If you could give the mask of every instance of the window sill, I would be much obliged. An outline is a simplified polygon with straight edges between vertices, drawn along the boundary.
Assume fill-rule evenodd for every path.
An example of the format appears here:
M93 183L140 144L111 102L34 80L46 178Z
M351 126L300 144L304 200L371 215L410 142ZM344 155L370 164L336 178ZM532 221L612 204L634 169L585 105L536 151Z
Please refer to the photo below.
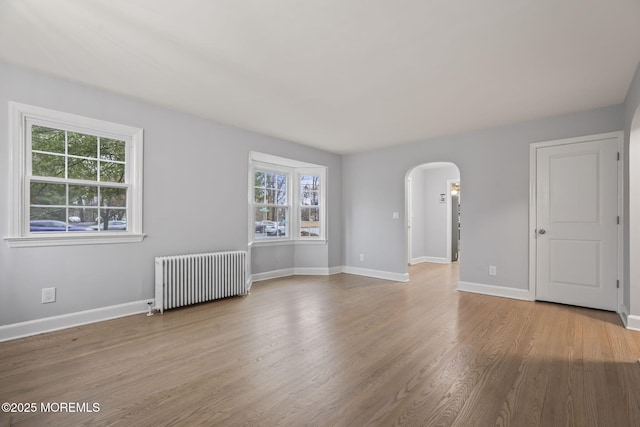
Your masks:
M263 240L253 241L249 243L249 247L266 247L270 246L291 245L323 245L327 244L327 239L309 240L296 240L288 239L286 240Z
M112 244L135 243L139 243L147 236L143 234L107 235L99 235L94 234L90 235L75 235L71 236L57 235L45 235L14 237L5 237L9 248L32 247L57 246L92 245Z

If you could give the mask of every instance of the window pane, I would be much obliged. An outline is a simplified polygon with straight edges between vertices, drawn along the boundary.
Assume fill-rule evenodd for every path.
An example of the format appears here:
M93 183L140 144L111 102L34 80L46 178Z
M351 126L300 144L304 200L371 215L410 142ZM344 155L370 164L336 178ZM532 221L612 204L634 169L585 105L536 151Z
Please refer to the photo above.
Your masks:
M289 237L288 216L288 208L279 207L281 208L276 208L276 214L278 225L278 232L280 236L285 237Z
M101 196L100 204L101 208L110 207L126 207L127 195L127 189L123 188L118 188L102 187L100 192Z
M262 188L255 188L254 195L254 201L257 203L264 203L266 202L265 197L266 199L266 191Z
M68 179L78 179L95 181L97 180L98 162L97 160L92 160L76 158L71 158L71 156L68 160Z
M100 231L127 231L126 209L110 209L100 208L100 223L98 227Z
M126 145L124 141L117 140L105 138L100 138L100 158L106 160L120 161L123 162L125 161L125 149Z
M101 210L102 216L113 222L114 221L125 222L126 224L126 209L107 209L101 208Z
M316 206L319 205L320 181L320 177L316 176L303 176L300 178L301 200L301 205L312 205Z
M257 203L275 205L285 205L288 203L287 198L287 175L260 171L255 171L254 196L254 201Z
M69 204L73 206L98 206L98 187L94 186L69 185Z
M256 221L277 221L277 208L273 207L256 207Z
M65 152L65 131L38 126L33 125L32 128L32 150L43 151L64 154Z
M100 181L105 182L125 183L125 165L120 163L100 162Z
M72 220L68 222L65 218L66 212L66 208L54 208L32 207L30 215L30 232L65 232L90 231L86 225L76 221L77 217L71 216Z
M266 216L266 212L268 212L268 208L264 207L256 208L254 213L255 231L255 238L258 239L266 237L266 226L264 218Z
M65 222L61 221L45 219L30 220L30 232L66 232L67 230Z
M88 228L88 230L92 230L92 226L97 226L98 221L97 219L99 215L97 207L69 207L69 221L70 225L79 226L84 226Z
M72 132L68 132L69 143L68 152L69 155L87 157L93 158L97 158L97 136L83 134Z
M257 207L255 210L255 238L258 239L269 237L284 237L288 236L288 208L279 207Z
M31 207L30 214L30 220L46 220L59 221L66 222L66 209L58 207Z
M82 226L83 225L68 224L65 217L66 213L66 208L31 207L30 216L30 232L55 232L78 231L86 231L86 227Z
M316 237L320 236L320 225L319 208L313 207L311 208L301 208L300 213L300 237Z
M269 189L271 189L275 188L275 175L272 173L266 173L265 176L265 187Z
M59 184L35 182L30 182L30 201L32 205L66 205L66 184Z
M287 176L285 175L277 175L276 178L276 189L282 192L286 193L287 188L286 181Z
M265 202L268 204L276 204L276 191L272 189L267 189L269 190L265 190L265 194L266 198Z
M256 171L255 176L255 187L264 187L265 185L265 173L260 171Z
M36 153L32 153L32 174L36 176L65 178L65 157L61 156Z

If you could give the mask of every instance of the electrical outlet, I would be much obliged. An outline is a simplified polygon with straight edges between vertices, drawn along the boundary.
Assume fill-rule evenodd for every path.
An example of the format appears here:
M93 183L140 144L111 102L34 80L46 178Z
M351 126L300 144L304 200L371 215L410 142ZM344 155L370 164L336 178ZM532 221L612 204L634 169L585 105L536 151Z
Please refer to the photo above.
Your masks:
M364 261L364 254L361 253L359 256L359 260L362 261Z
M54 287L52 288L43 288L42 291L42 303L44 304L48 303L52 303L56 301L56 288Z
M491 276L496 276L497 273L496 266L489 265L489 273L487 273Z

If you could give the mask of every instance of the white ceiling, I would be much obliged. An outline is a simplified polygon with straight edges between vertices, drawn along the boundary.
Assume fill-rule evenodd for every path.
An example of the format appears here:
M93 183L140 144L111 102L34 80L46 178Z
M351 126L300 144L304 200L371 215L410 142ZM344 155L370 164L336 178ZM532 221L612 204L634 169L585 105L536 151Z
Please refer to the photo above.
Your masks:
M622 103L640 58L640 0L129 0L1 0L0 5L0 60L33 68L213 120L338 153L355 152L434 137Z

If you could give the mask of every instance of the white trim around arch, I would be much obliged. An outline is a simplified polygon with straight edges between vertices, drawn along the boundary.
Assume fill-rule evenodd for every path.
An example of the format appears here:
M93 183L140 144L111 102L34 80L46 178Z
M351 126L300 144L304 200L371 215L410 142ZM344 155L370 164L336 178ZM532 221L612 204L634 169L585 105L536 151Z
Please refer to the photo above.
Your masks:
M629 244L628 248L629 252L627 259L629 263L629 271L628 282L623 284L623 288L628 286L629 294L629 299L623 307L623 309L625 325L628 329L640 330L640 282L640 264L632 261L640 257L640 212L640 106L638 106L635 112L630 126L628 160L628 173L629 215L628 219L625 223L627 227L628 233Z

